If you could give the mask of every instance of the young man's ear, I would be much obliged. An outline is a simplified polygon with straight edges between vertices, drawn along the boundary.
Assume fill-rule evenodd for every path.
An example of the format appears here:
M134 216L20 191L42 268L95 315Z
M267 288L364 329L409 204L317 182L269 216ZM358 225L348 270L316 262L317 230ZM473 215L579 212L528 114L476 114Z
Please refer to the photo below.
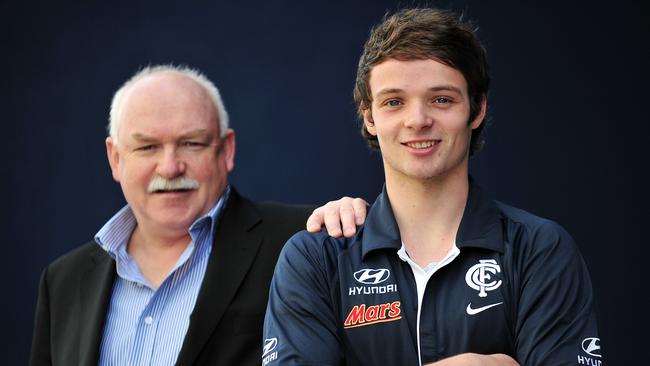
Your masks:
M471 129L475 129L481 125L484 121L486 115L487 103L487 96L483 95L480 106L480 110L476 117L475 118L470 124Z
M376 136L377 134L373 118L372 117L371 109L366 107L362 104L359 108L363 116L365 128L371 135Z
M113 178L116 182L120 182L120 178L119 169L120 158L118 148L113 138L109 136L106 138L105 142L108 161L111 169Z

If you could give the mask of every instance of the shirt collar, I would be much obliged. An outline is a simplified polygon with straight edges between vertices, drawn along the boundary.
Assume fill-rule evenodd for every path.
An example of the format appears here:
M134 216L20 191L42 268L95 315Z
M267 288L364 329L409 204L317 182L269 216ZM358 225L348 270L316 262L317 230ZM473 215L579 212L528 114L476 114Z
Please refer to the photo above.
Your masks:
M503 236L499 213L494 201L488 197L470 176L468 198L458 231L456 239L456 244L459 249L466 247L478 247L503 252ZM401 240L398 228L386 190L385 184L382 191L372 206L367 216L363 231L362 242L362 254L364 258L372 250L392 248L397 250L401 249Z
M121 209L99 230L95 236L95 241L107 252L115 259L119 256L126 254L126 247L129 239L137 223L132 210L128 204ZM229 184L222 195L209 212L194 221L188 230L189 235L194 239L199 231L207 225L210 225L210 232L214 233L216 225L230 194L231 188Z

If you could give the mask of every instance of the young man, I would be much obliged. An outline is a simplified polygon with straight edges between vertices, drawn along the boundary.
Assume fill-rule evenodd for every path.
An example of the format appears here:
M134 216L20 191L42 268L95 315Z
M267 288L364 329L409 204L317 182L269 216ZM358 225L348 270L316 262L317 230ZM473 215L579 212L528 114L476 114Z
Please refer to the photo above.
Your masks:
M468 159L480 146L486 111L489 79L485 52L470 26L451 13L433 9L411 9L398 12L373 29L360 59L354 95L363 121L362 135L382 153L386 180L384 189L371 208L364 226L353 239L335 239L323 234L299 233L287 242L274 273L265 323L265 337L262 363L284 364L493 365L545 365L602 364L589 274L570 236L557 224L490 199L468 175Z

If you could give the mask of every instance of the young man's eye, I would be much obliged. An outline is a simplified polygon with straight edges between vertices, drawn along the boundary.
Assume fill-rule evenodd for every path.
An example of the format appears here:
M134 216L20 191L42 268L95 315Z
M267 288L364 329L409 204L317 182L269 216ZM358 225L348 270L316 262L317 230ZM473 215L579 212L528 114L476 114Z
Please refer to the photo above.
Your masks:
M402 104L400 100L394 99L392 99L385 102L385 105L393 107L398 106Z
M436 97L433 101L434 103L439 104L447 104L452 102L453 101L449 98L445 97Z

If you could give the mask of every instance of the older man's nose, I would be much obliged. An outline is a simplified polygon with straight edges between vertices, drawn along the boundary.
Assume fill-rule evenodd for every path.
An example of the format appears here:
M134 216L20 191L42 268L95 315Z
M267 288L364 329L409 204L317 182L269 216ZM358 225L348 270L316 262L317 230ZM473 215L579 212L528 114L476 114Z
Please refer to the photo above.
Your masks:
M179 157L177 151L174 149L168 149L164 151L164 152L158 163L157 168L157 173L161 176L167 178L172 178L183 175L185 173L186 165L184 161Z

